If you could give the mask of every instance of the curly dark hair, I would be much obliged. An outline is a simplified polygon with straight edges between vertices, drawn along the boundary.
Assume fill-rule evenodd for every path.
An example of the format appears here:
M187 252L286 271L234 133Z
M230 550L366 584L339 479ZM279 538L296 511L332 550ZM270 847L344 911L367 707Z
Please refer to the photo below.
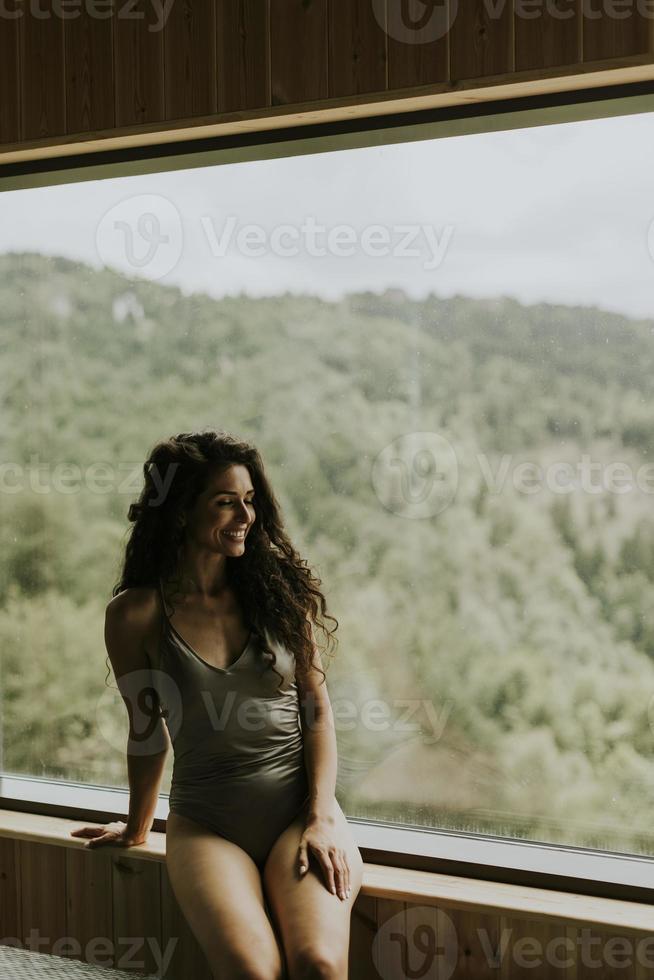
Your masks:
M328 646L339 622L326 612L326 601L318 586L322 584L294 548L284 528L280 508L265 472L261 456L254 446L221 430L206 429L198 432L182 433L160 441L153 446L143 466L144 484L137 501L130 505L127 516L133 525L126 547L120 578L112 593L113 597L131 587L155 587L160 579L175 581L178 570L178 559L185 532L181 518L191 509L217 465L219 472L235 464L247 466L255 493L256 515L247 538L247 547L241 557L226 557L226 580L235 593L248 624L264 653L271 657L273 670L277 656L266 644L264 627L294 655L297 675L306 675L311 668L314 641L311 623L319 626L326 635ZM324 616L337 625L329 632L324 625Z

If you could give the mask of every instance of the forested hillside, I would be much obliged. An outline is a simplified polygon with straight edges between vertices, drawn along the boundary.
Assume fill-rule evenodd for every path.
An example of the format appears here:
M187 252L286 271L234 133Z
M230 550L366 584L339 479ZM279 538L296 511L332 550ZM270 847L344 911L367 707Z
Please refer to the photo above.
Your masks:
M330 609L339 621L337 654L326 669L339 737L339 799L348 814L653 854L654 760L654 511L654 324L592 309L466 298L410 300L400 292L352 294L333 304L308 295L213 299L37 253L0 255L2 518L0 525L0 667L2 687L3 769L126 787L124 707L114 688L106 689L102 614L118 576L130 502L138 495L143 461L155 440L175 432L212 425L251 440L261 449L295 544L322 578ZM457 453L457 490L448 506L425 517L381 499L375 466L387 446L408 433L438 433ZM570 493L557 492L553 481L528 494L513 480L519 463L577 465L585 453L602 470L618 462L642 473L642 487L621 492L576 485ZM81 481L55 470L62 462L80 467ZM500 491L491 482L504 465L508 474ZM416 466L412 481L429 478Z

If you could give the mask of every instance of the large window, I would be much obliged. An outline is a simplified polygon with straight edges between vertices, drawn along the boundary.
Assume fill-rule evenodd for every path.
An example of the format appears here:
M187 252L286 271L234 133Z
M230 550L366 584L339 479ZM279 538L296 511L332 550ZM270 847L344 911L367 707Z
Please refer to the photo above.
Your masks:
M0 642L3 771L126 788L125 711L111 675L106 687L103 612L118 576L130 502L137 496L146 451L159 437L209 424L255 441L265 457L294 541L320 575L338 623L339 648L326 669L339 743L338 799L350 817L651 855L654 851L654 279L653 114L635 113L536 126L509 120L458 136L442 130L341 148L288 145L268 158L181 162L160 173L129 174L120 166L89 177L0 193L0 319L2 343ZM170 786L171 752L162 789Z

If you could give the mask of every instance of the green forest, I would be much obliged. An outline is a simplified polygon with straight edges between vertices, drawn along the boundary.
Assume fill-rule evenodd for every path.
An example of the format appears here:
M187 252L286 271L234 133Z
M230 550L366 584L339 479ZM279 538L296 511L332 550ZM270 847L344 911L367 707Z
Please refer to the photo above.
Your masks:
M511 478L521 463L575 466L585 453L604 468L619 461L635 472L654 463L654 321L640 321L594 308L435 296L413 301L398 290L350 294L337 303L302 294L218 299L33 252L0 255L2 507L0 562L1 768L6 772L127 788L127 716L112 675L105 684L104 610L119 574L128 528L127 509L140 490L143 462L155 440L208 425L252 441L262 454L293 542L322 581L330 612L339 621L336 652L325 663L340 745L337 796L348 816L646 854L654 854L654 616L651 599L654 580L653 473L648 488L619 492L575 486L566 494L543 482L538 492L526 493ZM397 439L436 432L457 454L456 493L438 512L413 510L411 500L389 505L378 462ZM428 471L404 460L417 499ZM503 459L509 473L500 490L487 477L501 472ZM161 791L167 792L173 763L170 752Z

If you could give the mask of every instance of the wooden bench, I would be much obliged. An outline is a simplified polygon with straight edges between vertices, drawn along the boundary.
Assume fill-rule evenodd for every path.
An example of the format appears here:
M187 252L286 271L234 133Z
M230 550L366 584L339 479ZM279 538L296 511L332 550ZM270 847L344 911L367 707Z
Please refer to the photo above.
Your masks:
M393 980L397 976L398 932L406 935L408 946L419 927L439 938L441 957L445 940L456 937L456 966L426 976L470 977L559 976L563 980L612 975L608 966L601 974L586 961L589 944L594 957L609 944L608 957L622 957L618 976L638 980L654 976L654 907L647 904L371 864L365 864L362 889L353 910L350 952L351 980ZM210 980L207 964L174 899L165 868L165 834L151 832L147 843L129 848L111 846L90 850L69 832L86 822L0 809L0 871L7 895L0 905L0 943L9 935L21 939L33 928L47 931L48 937L75 936L82 942L90 936L146 936L155 938L163 951L170 940L176 940L174 953L160 974L161 962L145 955L143 972L164 976L170 980L187 975ZM535 972L524 957L535 957L538 944L544 956L550 943L558 959L573 958L576 972ZM626 968L626 948L630 947L634 969ZM67 913L63 917L54 910L62 904Z

